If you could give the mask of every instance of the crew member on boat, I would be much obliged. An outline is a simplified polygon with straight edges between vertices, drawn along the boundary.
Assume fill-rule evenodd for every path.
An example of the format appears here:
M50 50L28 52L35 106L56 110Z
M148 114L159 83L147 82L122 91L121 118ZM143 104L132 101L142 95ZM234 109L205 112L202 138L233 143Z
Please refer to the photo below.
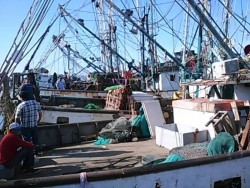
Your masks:
M38 133L37 135L38 128L38 124L40 121L42 117L42 113L40 103L34 100L29 100L29 96L28 92L22 92L22 95L20 95L22 102L17 106L15 114L15 122L19 123L21 125L22 129L22 134L25 140L28 141L33 141L31 142L35 145L37 145L38 141ZM38 152L39 151L35 150L35 153L38 154Z
M23 140L21 136L21 126L17 123L13 123L9 125L9 129L8 133L4 136L0 143L0 164L7 168L11 168L16 166L19 165L23 160L23 163L21 168L22 172L34 172L35 170L33 169L34 163L34 155L33 151L35 147L35 145L29 142Z
M34 84L31 84L29 79L28 77L24 79L23 83L20 87L20 93L24 92L28 92L28 96L29 100L35 100L34 93L35 93L35 89L33 85Z
M36 85L35 78L34 79L34 74L30 73L25 79L23 83L20 87L20 93L24 92L28 92L28 100L35 100L39 102L40 100L40 93L39 89Z
M57 80L56 84L56 88L59 90L61 90L65 89L64 83L62 77L61 77Z

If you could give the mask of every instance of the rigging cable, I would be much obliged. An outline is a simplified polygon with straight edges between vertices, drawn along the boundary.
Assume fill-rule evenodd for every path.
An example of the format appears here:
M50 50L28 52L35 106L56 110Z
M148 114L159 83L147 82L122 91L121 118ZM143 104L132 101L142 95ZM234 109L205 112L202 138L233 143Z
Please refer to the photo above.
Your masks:
M233 16L238 23L242 26L245 31L247 31L248 34L250 34L250 32L242 23L234 14L234 12L233 12L225 6L223 2L220 1L222 0L218 0L221 5ZM243 19L242 19L243 21L245 20Z
M138 69L131 64L131 62L129 62L117 52L113 50L110 46L106 44L104 40L102 40L89 29L84 25L83 20L79 19L78 20L72 16L64 9L63 10L66 14L68 16L77 23L81 26L96 38L101 41L103 45L105 45L108 49L112 51L112 53L114 53L120 58L133 68L134 70L140 74L142 74Z
M44 4L43 7L40 8L39 14L37 14L37 20L36 18L35 22L31 28L31 29L28 34L29 37L26 38L23 45L21 47L20 51L23 52L26 50L33 37L35 33L35 32L40 25L44 18L48 10L48 6L51 6L51 4ZM24 54L23 54L21 58L20 56L20 61L25 57L28 53ZM13 71L15 68L18 64L18 63L13 67ZM7 70L10 71L10 70L11 69Z
M79 38L79 33L74 31L74 29L73 28L65 17L63 17L65 21L68 25L68 26L71 31L79 41L91 54L92 55L97 59L98 59L95 54L91 51L87 44ZM93 39L91 43L92 45L93 43Z
M158 13L163 19L164 22L166 23L166 24L172 31L179 41L181 42L183 46L185 46L185 48L189 50L190 52L190 49L185 45L187 44L184 44L181 38L179 37L178 36L174 31L173 28L174 27L169 25L169 24L165 19L166 18L163 18L163 15L161 13L155 5L153 3L153 6ZM173 44L175 44L174 42Z
M243 34L242 34L242 40L241 40L241 44L243 44L245 42L243 41L244 40L244 36L245 36L245 30L243 30ZM246 27L246 19L247 19L247 13L246 16L243 16L243 11L242 11L242 17L244 17L243 21L244 21L244 23ZM244 48L241 48L241 54L243 49L244 50ZM242 8L242 1L241 1L241 8ZM249 4L248 5L249 5ZM248 6L247 6L248 7ZM243 9L242 10L243 10Z
M219 30L224 38L226 38L225 34L219 26L218 24L207 10L200 0L197 1L199 2L206 13L215 25ZM234 47L232 45L232 50L233 48L235 52L240 58L240 55Z
M35 2L34 0L33 3L29 11L24 20L19 28L18 32L15 38L14 37L14 41L8 53L7 54L3 64L2 65L0 70L2 71L0 72L5 72L5 71L8 67L7 68L8 64L3 70L3 67L5 63L9 64L11 60L7 60L8 56L10 55L11 51L14 47L15 45L15 52L16 50L21 44L20 44L25 36L28 30L30 23L34 16L36 9L35 4L34 6ZM22 36L19 42L19 44L16 44L18 38L18 34L21 33L22 31ZM38 6L40 5L37 5L38 3L37 1L36 5L36 6ZM26 24L26 27L24 27L24 24ZM28 20L27 23L24 21ZM12 57L14 55L13 53Z
M50 29L58 18L60 16L58 15L54 20L47 28L40 38L38 40L39 42L36 48L31 56L31 57L26 65L24 69L24 71L27 70L29 70L29 66L34 57L41 45L45 37L48 33ZM31 50L33 47L35 46L31 47Z

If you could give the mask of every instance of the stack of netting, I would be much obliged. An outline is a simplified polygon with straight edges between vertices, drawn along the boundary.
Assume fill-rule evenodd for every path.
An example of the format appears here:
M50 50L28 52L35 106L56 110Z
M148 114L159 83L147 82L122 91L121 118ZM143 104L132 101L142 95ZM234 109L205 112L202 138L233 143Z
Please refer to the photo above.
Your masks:
M169 151L169 155L172 154L179 154L179 155L184 157L187 161L187 159L191 159L203 157L207 156L207 147L209 142L205 142L203 143L195 143L186 145L186 146L174 148L173 149Z
M169 153L170 154L177 154L185 158L186 159L191 159L203 157L207 156L211 156L234 152L238 150L238 144L234 137L227 132L219 132L221 133L217 134L215 138L208 142L201 143L197 143L189 144L183 147L179 147L171 149Z

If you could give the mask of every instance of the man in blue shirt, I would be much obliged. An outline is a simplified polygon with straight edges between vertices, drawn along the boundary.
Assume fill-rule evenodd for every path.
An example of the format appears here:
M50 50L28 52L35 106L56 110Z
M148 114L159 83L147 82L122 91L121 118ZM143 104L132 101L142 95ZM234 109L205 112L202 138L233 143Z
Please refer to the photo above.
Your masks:
M56 88L59 90L65 89L63 79L62 81L62 77L61 77L57 80L56 84Z
M19 96L20 94L20 98L23 92L28 92L28 100L35 100L39 102L40 102L40 91L36 84L34 73L29 73L27 77L24 81L24 83L20 86L19 90L20 92Z

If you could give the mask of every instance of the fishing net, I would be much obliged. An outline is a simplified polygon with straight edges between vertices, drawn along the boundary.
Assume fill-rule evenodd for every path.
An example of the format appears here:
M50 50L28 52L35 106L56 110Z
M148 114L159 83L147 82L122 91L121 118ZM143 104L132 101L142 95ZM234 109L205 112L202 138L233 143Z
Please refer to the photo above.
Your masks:
M105 139L114 139L118 141L119 142L127 141L127 139L130 139L131 135L131 122L124 117L121 117L119 118L113 122L108 123L99 133L99 136Z
M221 132L209 143L207 148L209 156L221 154L227 153L231 153L234 152L237 147L236 145L237 145L235 140L234 137L227 132Z
M182 156L184 158L187 160L187 159L191 159L203 157L207 156L207 147L209 142L205 142L203 143L194 143L186 145L187 146L173 148L173 149L169 151L169 155L173 155L173 154Z
M148 126L148 125L144 112L142 106L139 110L139 112L140 114L135 117L132 121L132 125L136 127L140 127L141 133L141 137L144 138L150 138L151 136Z
M177 154L185 158L186 159L191 159L221 154L227 153L231 153L237 150L237 143L234 138L233 136L226 132L221 132L212 140L208 142L198 143L194 143L186 145L187 146L173 148L173 149L169 151L169 155L173 154Z

